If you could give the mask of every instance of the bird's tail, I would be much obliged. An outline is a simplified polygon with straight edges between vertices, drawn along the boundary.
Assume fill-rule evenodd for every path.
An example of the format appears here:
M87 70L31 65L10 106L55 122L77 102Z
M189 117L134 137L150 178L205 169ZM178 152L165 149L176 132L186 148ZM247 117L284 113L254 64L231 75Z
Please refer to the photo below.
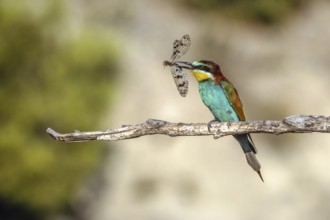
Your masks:
M261 166L255 155L255 153L251 151L252 152L249 152L245 153L248 164L257 172L263 182L264 182L260 169L261 169Z
M257 172L260 177L262 181L264 181L260 171L261 167L260 163L259 162L256 157L257 150L251 138L250 134L243 134L239 135L236 135L234 136L237 141L239 142L245 154L247 161L251 168Z

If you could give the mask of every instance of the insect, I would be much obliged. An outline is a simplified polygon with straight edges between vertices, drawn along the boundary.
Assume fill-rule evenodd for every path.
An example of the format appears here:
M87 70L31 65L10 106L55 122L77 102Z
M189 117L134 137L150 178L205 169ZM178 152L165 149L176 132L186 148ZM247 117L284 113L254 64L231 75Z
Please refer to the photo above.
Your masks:
M180 39L182 40L175 40L173 44L173 52L170 61L164 61L163 64L165 66L171 66L171 71L174 81L179 92L182 97L186 97L188 90L188 76L183 72L182 68L176 65L175 64L176 59L177 60L187 53L190 47L191 43L190 37L186 34Z

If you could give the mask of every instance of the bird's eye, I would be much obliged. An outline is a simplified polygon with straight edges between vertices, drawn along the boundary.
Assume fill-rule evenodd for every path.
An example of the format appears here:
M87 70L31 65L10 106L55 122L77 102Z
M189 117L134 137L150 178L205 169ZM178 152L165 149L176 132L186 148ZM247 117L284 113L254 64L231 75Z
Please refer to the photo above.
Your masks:
M209 69L207 66L201 65L197 67L199 68L198 69L206 71L210 70Z

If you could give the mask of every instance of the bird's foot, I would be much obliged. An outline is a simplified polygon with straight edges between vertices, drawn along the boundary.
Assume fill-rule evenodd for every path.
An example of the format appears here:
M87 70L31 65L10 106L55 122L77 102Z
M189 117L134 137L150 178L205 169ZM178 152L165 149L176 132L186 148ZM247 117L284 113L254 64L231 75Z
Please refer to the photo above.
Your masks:
M219 121L215 120L217 119L214 119L210 121L210 123L209 121L207 125L208 129L209 132L212 133L211 128L212 128L212 124Z

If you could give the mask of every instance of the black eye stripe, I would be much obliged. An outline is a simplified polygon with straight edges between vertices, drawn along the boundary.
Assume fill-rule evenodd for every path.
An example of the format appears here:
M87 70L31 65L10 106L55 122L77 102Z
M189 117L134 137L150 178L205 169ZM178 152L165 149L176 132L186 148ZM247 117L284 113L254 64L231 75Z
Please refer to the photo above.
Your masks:
M208 68L208 67L203 65L199 65L198 67L197 65L197 69L204 70L202 71L210 72L210 68Z

